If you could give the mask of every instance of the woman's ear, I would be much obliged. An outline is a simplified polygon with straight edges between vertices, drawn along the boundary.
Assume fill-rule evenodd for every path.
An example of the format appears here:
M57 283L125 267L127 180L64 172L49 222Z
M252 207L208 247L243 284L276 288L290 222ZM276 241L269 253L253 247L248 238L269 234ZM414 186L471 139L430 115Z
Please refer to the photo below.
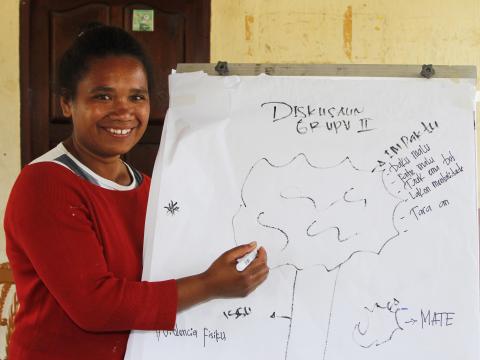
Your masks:
M72 115L72 101L71 99L67 99L65 96L61 96L60 103L64 117L70 118Z

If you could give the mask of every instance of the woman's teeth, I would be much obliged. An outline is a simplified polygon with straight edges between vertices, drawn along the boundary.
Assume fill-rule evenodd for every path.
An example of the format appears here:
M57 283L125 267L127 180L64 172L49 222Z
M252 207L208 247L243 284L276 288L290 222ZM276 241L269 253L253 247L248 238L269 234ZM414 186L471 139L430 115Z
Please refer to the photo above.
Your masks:
M132 129L121 129L107 128L107 132L108 131L111 133L118 135L125 135L131 132Z

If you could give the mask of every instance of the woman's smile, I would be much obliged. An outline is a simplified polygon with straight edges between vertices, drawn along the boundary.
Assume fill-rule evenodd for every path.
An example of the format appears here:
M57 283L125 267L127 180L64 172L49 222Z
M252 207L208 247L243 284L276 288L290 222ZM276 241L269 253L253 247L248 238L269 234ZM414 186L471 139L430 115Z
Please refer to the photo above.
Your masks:
M106 130L117 137L126 137L131 133L132 129L132 128L125 129L111 128L107 128L104 130Z
M71 116L73 121L74 129L72 136L72 144L74 151L82 160L94 168L96 166L90 162L118 159L120 155L127 153L140 139L145 131L148 121L150 107L148 89L148 82L144 67L138 60L127 56L111 56L92 60L84 77L79 81L75 97L71 100L61 103L65 116Z

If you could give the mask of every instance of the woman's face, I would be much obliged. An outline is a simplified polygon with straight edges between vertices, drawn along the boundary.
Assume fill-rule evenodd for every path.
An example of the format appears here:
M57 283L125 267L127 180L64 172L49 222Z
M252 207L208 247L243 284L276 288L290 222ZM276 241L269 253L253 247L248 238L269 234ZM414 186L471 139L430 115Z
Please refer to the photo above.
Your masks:
M94 59L89 62L89 70L78 83L75 98L71 100L62 99L62 109L65 116L72 118L73 126L73 133L72 138L77 151L86 152L91 156L103 158L114 157L128 152L139 140L145 132L149 117L150 107L147 77L143 65L134 58L126 56L109 56L109 57Z

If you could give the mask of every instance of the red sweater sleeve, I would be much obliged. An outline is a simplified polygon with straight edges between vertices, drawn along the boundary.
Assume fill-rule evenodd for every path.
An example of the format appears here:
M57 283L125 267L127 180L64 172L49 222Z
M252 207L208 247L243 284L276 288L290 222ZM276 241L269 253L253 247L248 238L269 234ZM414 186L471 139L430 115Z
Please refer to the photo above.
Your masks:
M95 192L87 193L78 184L89 187L95 187L72 174L55 164L46 165L35 164L26 167L14 186L6 212L5 225L7 240L7 251L14 270L15 281L23 286L18 288L19 297L34 297L36 288L44 286L74 323L83 329L89 331L112 331L136 329L144 330L169 329L174 328L177 305L177 295L176 282L172 280L157 282L142 282L115 275L108 266L105 253L109 244L103 243L98 234L103 222L109 222L109 214L101 214L99 209L93 207ZM128 203L120 199L120 203L111 206L125 206L128 210ZM39 282L31 281L34 276L38 276Z

